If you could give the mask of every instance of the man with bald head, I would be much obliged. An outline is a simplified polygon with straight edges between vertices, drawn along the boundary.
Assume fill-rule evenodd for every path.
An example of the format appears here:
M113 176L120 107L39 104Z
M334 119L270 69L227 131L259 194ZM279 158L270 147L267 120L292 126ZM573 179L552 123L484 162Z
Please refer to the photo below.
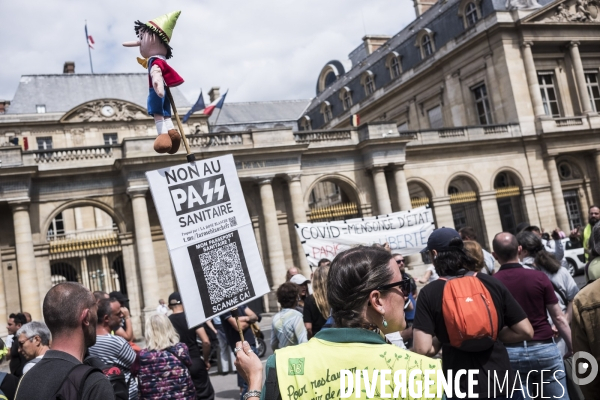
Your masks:
M293 276L298 274L300 273L298 269L296 267L292 267L288 269L286 275L286 282L289 282Z
M526 376L530 394L541 389L548 397L563 398L564 390L566 386L566 376L561 354L553 338L554 334L551 326L547 318L547 310L550 315L553 323L564 340L567 347L567 356L572 355L571 331L566 318L559 305L552 283L546 274L537 270L524 268L519 262L519 254L522 250L515 236L507 232L503 232L496 235L492 243L494 256L501 266L494 277L503 283L525 312L534 330L534 335L532 339L524 342L505 343L508 353L512 369L519 372L520 376ZM545 377L540 371L548 373Z
M76 375L77 369L90 367L78 367L82 362L87 348L93 346L96 341L97 312L98 306L95 298L91 292L79 283L65 282L55 286L46 294L43 304L43 312L44 320L52 335L52 348L46 352L43 359L21 379L16 397L17 400L35 399L49 399L54 397L67 376L72 380ZM114 392L111 384L100 370L89 373L85 379L80 399L95 400L114 399Z

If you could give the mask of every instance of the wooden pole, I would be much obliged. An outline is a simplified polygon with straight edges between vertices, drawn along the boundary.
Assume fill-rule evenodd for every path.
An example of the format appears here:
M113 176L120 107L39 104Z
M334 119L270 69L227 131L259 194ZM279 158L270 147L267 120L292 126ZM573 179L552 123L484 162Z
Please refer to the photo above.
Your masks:
M189 145L185 136L181 122L171 93L169 87L165 85L165 90L172 108L177 124L180 133L186 150L187 156L187 162L191 162L195 161L195 154L191 153Z
M242 344L243 344L244 340L243 332L240 326L239 319L239 315L237 307L231 310L231 313L234 318L235 318L238 329L238 330Z

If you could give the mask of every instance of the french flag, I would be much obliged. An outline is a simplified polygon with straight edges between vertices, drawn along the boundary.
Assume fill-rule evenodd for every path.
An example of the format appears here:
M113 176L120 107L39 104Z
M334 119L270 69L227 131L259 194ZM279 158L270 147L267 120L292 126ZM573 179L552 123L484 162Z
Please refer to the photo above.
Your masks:
M85 32L86 38L89 48L94 49L94 44L95 44L94 40L92 36L88 34L87 25L86 23L85 28Z
M223 106L225 100L226 94L227 96L228 91L222 95L217 99L211 103L204 109L203 114L210 116L211 116L214 110L217 109L221 109Z

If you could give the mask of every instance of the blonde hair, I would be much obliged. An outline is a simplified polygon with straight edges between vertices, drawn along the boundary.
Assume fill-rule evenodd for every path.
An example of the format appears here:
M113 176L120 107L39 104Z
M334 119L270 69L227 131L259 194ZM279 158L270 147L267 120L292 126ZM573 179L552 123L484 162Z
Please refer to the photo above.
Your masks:
M466 252L475 262L475 267L473 271L478 272L482 270L485 264L482 248L478 242L474 241L464 241L464 248Z
M163 350L169 347L173 346L179 342L179 336L168 317L162 314L157 314L147 318L145 325L145 337L148 350Z
M313 295L317 306L320 312L325 319L328 319L330 315L330 308L329 303L327 299L327 278L329 271L330 267L329 265L325 265L317 268L313 274Z

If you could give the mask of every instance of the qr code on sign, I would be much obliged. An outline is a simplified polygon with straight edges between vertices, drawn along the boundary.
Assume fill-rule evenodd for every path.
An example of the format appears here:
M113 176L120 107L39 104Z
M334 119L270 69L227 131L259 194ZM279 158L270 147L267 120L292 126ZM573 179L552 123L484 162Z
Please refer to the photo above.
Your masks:
M230 227L234 227L237 226L237 221L235 215L234 217L230 217L229 219Z
M205 278L211 304L216 304L226 299L231 298L249 289L247 284L236 243L233 242L200 255L200 261Z

